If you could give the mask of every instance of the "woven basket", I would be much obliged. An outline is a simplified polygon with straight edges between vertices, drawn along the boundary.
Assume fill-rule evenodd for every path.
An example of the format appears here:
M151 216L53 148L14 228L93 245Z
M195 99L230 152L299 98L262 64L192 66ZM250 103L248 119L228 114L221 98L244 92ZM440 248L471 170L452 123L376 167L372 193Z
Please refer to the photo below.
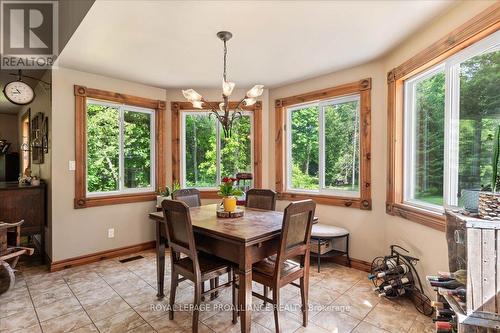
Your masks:
M500 193L484 192L479 193L479 206L478 208L479 212L479 216L484 219L491 220L495 220L500 221Z

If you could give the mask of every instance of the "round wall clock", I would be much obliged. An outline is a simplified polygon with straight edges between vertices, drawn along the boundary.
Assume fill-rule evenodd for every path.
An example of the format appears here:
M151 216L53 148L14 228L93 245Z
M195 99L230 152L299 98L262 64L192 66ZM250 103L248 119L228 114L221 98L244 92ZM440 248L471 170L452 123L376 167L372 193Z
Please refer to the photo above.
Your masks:
M6 98L11 102L17 105L25 105L30 103L35 99L35 94L33 90L29 85L24 82L20 80L16 80L8 83L4 86L3 92Z

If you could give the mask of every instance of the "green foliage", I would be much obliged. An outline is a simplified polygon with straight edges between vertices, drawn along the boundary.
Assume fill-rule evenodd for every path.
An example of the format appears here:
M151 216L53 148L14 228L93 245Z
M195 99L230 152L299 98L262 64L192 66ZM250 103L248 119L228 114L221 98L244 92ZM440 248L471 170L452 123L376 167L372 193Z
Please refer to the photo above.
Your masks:
M220 126L214 117L207 114L194 114L185 116L185 140L186 186L191 187L216 187L217 171L217 127ZM220 174L230 175L234 175L239 172L251 172L251 118L247 115L234 121L231 138L225 138L220 129Z
M500 143L500 125L499 125L496 130L494 141L494 145L492 159L492 178L491 183L492 191L495 192L497 191L498 183L499 179L498 178L498 168Z

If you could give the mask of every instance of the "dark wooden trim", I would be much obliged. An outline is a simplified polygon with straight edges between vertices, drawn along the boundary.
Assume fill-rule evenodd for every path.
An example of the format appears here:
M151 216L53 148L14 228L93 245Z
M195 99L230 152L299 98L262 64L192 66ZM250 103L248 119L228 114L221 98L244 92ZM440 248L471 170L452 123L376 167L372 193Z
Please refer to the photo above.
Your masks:
M174 182L180 182L181 174L180 163L181 127L181 112L199 112L201 109L193 109L191 102L181 102L175 101L171 103L171 122L172 144L172 178ZM254 105L247 107L242 107L242 110L253 112L253 136L252 140L253 148L253 162L254 184L255 188L262 188L262 101L257 101ZM202 199L211 199L218 198L217 194L213 195L217 191L205 191L200 189ZM202 110L206 111L211 110L207 103L204 103ZM238 102L229 102L231 108L237 107ZM217 106L220 102L208 102Z
M311 198L320 204L350 207L366 210L371 210L372 205L371 194L371 86L371 78L366 78L358 81L338 86L275 100L275 138L274 140L276 149L275 154L276 161L275 188L279 195L279 200L299 200ZM312 102L326 99L355 94L360 94L360 197L356 198L333 196L322 194L296 193L286 192L285 184L286 174L285 176L286 150L286 107L288 107L308 102Z
M363 260L358 259L350 258L351 263L350 267L356 269L367 272L371 272L371 263ZM343 266L349 267L349 264L346 256L334 256L328 257L326 256L321 258L321 262L328 261L333 262L339 264ZM316 260L316 257L312 255L311 259L311 263L315 264Z
M337 86L332 88L328 88L310 92L298 95L288 97L280 99L280 107L287 107L308 102L318 101L341 96L348 95L357 94L363 91L367 90L371 90L371 78L367 78L354 82Z
M318 194L292 193L293 192L282 192L278 194L278 200L284 200L293 201L310 199L314 200L318 204L340 206L354 208L363 208L362 206L368 204L361 202L363 201L359 198L343 197Z
M85 255L71 258L63 260L50 263L50 272L53 272L77 266L79 266L104 260L120 256L136 253L138 252L155 248L157 242L153 241L143 243L129 246L108 250Z
M441 62L447 58L500 29L500 2L497 2L476 16L403 63L399 66L389 71L387 75L388 93L387 119L388 127L387 147L388 151L388 160L386 204L386 214L398 216L409 220L442 231L446 228L444 216L426 211L403 203L403 179L404 161L403 157L404 151L403 139L404 95L404 80Z
M86 106L87 98L96 99L115 102L123 104L147 108L155 109L155 177L156 189L160 188L165 186L166 177L165 170L165 137L164 131L165 111L166 105L165 101L144 98L75 85L74 87L75 101L75 160L76 164L75 175L75 190L74 209L99 206L146 201L151 201L155 199L155 193L145 193L127 194L93 197L88 198L86 194L86 159L87 155L86 146Z

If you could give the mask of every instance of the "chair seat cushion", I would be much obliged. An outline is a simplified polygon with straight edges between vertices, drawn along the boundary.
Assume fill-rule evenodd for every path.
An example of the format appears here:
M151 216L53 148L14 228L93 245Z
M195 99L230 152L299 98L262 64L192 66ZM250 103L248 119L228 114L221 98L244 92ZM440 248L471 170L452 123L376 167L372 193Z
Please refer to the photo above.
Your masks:
M312 226L312 230L311 235L313 237L323 237L327 238L330 237L335 237L344 236L349 234L348 230L343 228L319 223Z
M198 259L201 273L203 274L215 271L227 269L229 265L225 260L216 257L201 253L198 254ZM193 272L193 266L192 261L189 257L185 257L176 262L176 265L186 270L186 271Z
M276 262L276 257L275 256L264 259L253 265L253 270L254 272L269 276L273 276L275 268ZM301 269L300 265L290 260L286 260L284 263L280 273L281 276L285 276Z

